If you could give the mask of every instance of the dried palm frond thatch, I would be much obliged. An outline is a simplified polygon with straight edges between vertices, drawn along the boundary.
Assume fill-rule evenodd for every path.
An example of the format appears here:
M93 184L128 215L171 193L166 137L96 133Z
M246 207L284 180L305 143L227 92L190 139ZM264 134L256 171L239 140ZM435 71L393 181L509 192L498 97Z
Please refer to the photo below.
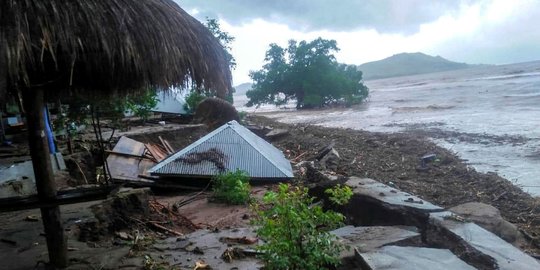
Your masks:
M7 88L15 87L28 89L35 87L43 87L50 93L63 94L75 91L94 95L129 94L146 87L167 88L171 86L182 86L189 82L211 89L223 96L230 87L231 76L223 47L201 23L189 15L171 0L86 0L82 1L62 0L1 0L0 5L0 97L4 96Z

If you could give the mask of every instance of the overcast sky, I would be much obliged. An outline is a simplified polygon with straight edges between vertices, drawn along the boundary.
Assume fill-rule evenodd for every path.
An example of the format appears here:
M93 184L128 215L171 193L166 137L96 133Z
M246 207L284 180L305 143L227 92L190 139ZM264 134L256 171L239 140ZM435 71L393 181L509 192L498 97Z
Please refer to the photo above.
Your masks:
M206 17L219 19L222 28L237 39L232 45L237 67L233 72L234 85L250 81L249 71L260 69L263 63L264 54L271 42L285 47L289 39L304 40L312 40L318 37L336 40L340 49L336 56L339 62L350 64L359 64L384 58L400 52L422 52L432 55L438 55L454 61L472 63L501 64L540 60L540 0L341 0L337 1L327 0L175 0L185 10L193 16L204 22Z

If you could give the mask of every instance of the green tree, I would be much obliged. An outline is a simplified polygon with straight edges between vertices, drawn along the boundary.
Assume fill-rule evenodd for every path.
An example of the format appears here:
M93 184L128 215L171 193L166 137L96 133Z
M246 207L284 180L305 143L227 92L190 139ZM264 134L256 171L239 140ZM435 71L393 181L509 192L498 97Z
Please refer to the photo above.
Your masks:
M235 39L235 38L228 33L222 30L219 22L215 19L206 18L206 22L205 25L210 32L217 38L225 50L227 60L231 69L236 69L236 61L233 55L231 54L232 48L231 46ZM184 107L189 113L193 112L198 104L203 99L207 97L212 97L216 95L206 89L194 87L189 89L189 93L186 100L191 97L190 101L195 101L195 103L189 104L185 104L188 105ZM228 94L224 99L233 104L233 98L234 88L228 89Z
M341 104L350 105L362 102L368 95L368 89L362 82L362 72L353 65L339 64L332 53L339 51L336 41L319 38L310 42L304 41L298 42L290 40L287 48L283 48L275 44L271 44L265 56L265 63L261 70L251 72L250 76L254 82L251 90L246 93L249 99L248 106L267 104L283 105L291 100L296 100L297 108L306 108L321 107L332 104Z
M235 39L235 38L228 33L229 32L222 31L219 22L215 19L206 18L206 21L207 20L205 25L210 31L219 41L226 51L226 56L229 63L229 67L232 69L236 69L236 61L234 57L232 56L231 52L232 48L231 46Z

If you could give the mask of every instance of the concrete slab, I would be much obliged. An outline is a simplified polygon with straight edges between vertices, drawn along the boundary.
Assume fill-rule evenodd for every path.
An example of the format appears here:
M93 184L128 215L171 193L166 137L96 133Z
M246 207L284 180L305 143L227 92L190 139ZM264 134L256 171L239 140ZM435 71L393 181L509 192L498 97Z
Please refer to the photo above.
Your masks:
M353 188L353 193L356 195L366 196L385 203L398 206L410 208L424 212L434 212L445 211L442 207L433 204L420 198L405 192L400 191L394 188L371 179L366 178L350 177L346 184L347 185Z
M527 270L540 269L540 263L517 248L492 233L473 223L459 221L461 220L452 213L447 211L439 213L430 213L430 222L451 232L477 250L493 258L501 269L516 270L514 269Z
M420 234L418 232L416 227L408 226L378 226L362 227L346 226L330 232L344 240L343 243L351 246L362 252L368 252L373 251L380 247L408 240L413 241L414 238L420 238Z
M428 248L412 247L386 246L376 251L365 253L358 253L357 257L363 261L364 267L363 269L378 270L384 270L388 269L397 270L418 270L422 269L437 270L474 270L475 268L467 264L461 260L451 252L449 250Z

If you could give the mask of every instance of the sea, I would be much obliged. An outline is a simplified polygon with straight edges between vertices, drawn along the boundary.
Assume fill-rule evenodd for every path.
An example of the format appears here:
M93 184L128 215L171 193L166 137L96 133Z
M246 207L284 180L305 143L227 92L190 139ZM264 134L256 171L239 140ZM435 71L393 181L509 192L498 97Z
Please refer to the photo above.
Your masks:
M235 97L235 106L241 111L259 113L285 123L306 123L328 127L350 128L378 132L415 132L426 136L437 144L454 152L470 166L481 172L496 173L512 182L534 196L540 196L540 61L524 63L492 66L482 66L452 71L365 81L370 90L370 96L364 104L350 108L337 108L321 110L295 110L293 104L278 108L271 105L265 105L258 108L249 108L244 106L247 99L244 95Z

